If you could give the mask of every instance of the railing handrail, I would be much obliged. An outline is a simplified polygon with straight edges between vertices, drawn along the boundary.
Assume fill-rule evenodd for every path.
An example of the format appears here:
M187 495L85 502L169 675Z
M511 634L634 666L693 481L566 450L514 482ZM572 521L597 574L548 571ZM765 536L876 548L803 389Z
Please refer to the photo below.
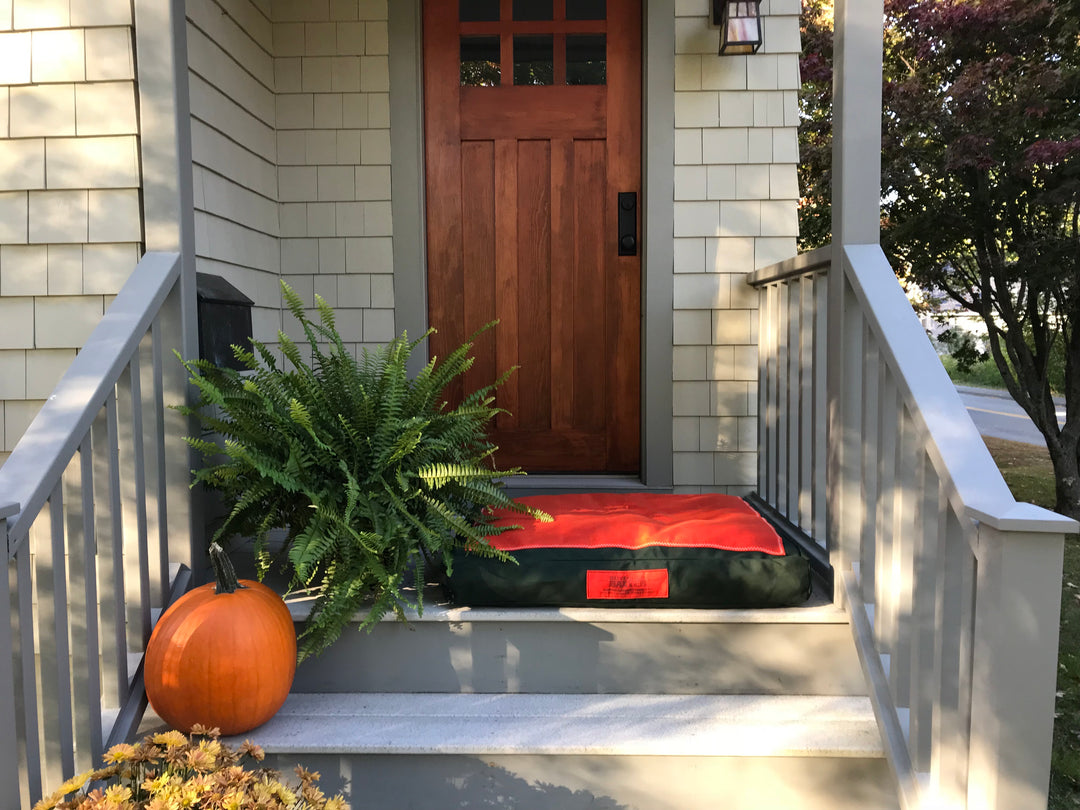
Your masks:
M1035 532L1080 533L1080 524L1070 518L1028 503L1018 503L1005 483L959 396L905 296L880 245L845 245L843 252L844 273L857 297L867 320L877 333L879 350L896 371L896 383L906 401L917 405L910 412L923 436L935 470L948 488L950 500L958 512L1002 530Z
M746 280L748 284L756 287L815 272L828 271L832 258L832 248L829 244L757 270L748 275Z
M144 255L114 301L0 470L0 491L18 504L19 511L8 517L7 548L9 559L16 553L30 525L47 500L60 477L142 340L180 274L180 258L178 253L151 252Z

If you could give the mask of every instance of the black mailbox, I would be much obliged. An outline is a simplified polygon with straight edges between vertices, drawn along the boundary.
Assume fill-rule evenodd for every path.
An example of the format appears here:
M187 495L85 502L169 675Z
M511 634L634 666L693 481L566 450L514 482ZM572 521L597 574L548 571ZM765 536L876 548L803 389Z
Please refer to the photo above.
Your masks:
M226 280L218 276L205 273L197 273L197 286L200 357L219 366L241 370L245 368L234 356L231 346L235 344L247 349L251 349L252 327L252 301Z

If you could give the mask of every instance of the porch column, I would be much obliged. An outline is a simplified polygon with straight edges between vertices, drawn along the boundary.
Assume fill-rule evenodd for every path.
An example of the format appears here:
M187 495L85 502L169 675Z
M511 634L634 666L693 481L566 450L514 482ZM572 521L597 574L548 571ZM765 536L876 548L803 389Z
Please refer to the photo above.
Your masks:
M178 287L164 306L159 326L184 358L198 358L198 343L191 130L185 0L134 0L134 11L143 205L145 250L180 253L181 271ZM200 497L189 489L190 471L202 463L181 437L198 434L198 423L168 408L164 415L165 422L167 502L171 560L191 566L195 585L203 582L207 569ZM190 401L192 396L185 369L170 356L163 363L165 405Z
M861 495L861 322L853 295L844 277L843 249L846 245L879 244L880 220L880 169L882 80L883 0L837 0L835 7L833 113L832 259L828 306L828 361L827 486L828 542L833 565L844 572L857 557L857 541L862 510Z

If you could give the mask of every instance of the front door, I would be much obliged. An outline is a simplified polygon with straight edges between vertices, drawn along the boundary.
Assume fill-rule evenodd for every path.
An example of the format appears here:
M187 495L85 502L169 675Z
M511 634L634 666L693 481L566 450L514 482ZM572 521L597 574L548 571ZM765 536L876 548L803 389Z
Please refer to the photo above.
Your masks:
M638 472L640 464L640 248L620 240L619 193L641 193L641 0L430 0L424 3L424 83L429 324L438 331L431 339L432 356L444 356L490 320L500 321L475 344L476 363L464 379L470 390L491 382L506 368L519 367L497 393L497 405L510 412L498 415L494 428L498 464L539 472ZM621 224L640 234L637 211Z

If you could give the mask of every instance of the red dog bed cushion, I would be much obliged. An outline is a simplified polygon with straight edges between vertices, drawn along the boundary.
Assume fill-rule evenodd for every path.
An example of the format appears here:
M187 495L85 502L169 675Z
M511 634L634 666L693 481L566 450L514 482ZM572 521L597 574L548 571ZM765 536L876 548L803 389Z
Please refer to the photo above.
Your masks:
M457 556L448 582L455 602L472 605L640 606L705 607L765 607L801 604L810 594L809 562L742 499L724 495L606 494L530 496L519 500L553 515L554 521L546 524L514 513L496 513L496 525L523 525L491 539L492 545L514 555L517 565L468 554Z

